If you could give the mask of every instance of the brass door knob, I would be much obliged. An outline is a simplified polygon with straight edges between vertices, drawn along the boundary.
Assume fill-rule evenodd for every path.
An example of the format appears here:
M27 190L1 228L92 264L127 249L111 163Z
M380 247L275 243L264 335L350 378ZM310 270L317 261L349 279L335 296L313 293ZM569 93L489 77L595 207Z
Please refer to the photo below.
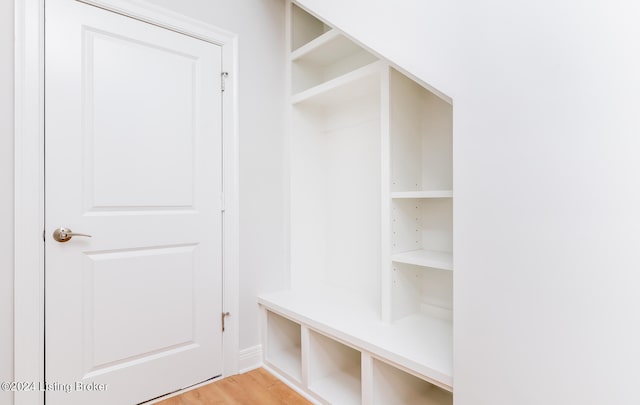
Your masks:
M92 237L91 235L78 233L73 233L71 229L67 228L57 228L53 233L53 238L58 242L64 243L65 242L69 241L73 236Z

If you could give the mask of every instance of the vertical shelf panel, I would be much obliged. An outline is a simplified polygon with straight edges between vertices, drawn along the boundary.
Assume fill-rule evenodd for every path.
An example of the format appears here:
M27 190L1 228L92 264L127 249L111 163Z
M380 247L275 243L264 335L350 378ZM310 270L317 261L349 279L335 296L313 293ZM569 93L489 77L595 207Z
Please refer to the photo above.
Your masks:
M360 91L353 91L338 98L330 97L331 102L326 102L330 92L325 92L292 106L293 131L291 142L291 267L294 288L316 289L323 285L329 285L358 297L366 304L378 310L380 299L380 256L371 252L379 252L381 244L380 187L381 170L380 155L380 68L371 67L357 83L364 82L367 86L357 86Z
M378 360L373 359L373 405L380 405L398 404L411 405L452 405L453 401L452 394L444 390L405 372Z
M425 90L421 91L421 100L425 114L422 115L421 125L422 143L422 190L451 190L453 185L453 174L452 155L453 151L452 134L453 129L452 106L431 92Z
M391 264L390 307L386 320L396 322L409 317L424 316L428 319L440 319L451 321L453 312L452 300L453 294L453 245L452 106L447 102L418 83L395 70L390 68L389 91L390 96L391 194Z
M392 192L452 190L452 106L434 94L395 70L391 68L390 83L390 99L391 109L390 114L392 166Z
M309 364L309 389L332 404L361 404L361 353L356 350L316 332L310 331Z
M299 382L302 382L301 361L301 325L270 311L267 311L267 338L266 359L271 365Z
M422 141L421 126L422 104L420 94L420 87L414 82L399 73L394 69L390 69L389 79L390 107L390 115L389 119L390 127L391 153L391 188L392 192L415 191L422 191L421 168L422 164L421 147Z

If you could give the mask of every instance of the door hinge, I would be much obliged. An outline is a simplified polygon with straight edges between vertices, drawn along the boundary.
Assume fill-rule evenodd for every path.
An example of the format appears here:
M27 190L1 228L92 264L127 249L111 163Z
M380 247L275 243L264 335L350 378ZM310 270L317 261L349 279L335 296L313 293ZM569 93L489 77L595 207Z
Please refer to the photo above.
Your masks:
M43 238L43 242L46 242L46 230L43 230L42 237Z
M221 212L225 212L226 209L225 204L225 200L224 193L221 193Z
M226 331L225 330L225 318L229 316L230 316L230 312L222 312L221 317L222 332Z
M221 88L222 92L224 92L226 88L226 80L229 74L228 72L222 72L221 75Z

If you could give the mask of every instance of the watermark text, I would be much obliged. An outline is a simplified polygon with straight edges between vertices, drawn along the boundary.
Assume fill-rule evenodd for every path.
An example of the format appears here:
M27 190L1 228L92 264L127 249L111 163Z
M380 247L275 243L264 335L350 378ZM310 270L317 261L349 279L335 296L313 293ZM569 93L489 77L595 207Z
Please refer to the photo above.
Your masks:
M107 391L109 384L101 384L93 382L84 382L78 381L71 383L49 382L11 382L5 381L0 383L0 391L23 392L33 391L46 392L64 392L68 393L75 392L98 392Z

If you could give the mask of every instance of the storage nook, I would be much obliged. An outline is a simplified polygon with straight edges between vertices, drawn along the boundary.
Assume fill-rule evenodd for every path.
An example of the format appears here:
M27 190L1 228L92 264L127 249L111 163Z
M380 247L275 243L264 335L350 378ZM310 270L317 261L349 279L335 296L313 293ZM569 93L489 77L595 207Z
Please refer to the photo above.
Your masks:
M281 373L298 382L302 381L301 366L301 329L300 325L272 312L268 312L266 322L266 333L267 331L265 350L265 361L275 368Z
M361 355L358 351L332 339L310 330L309 335L309 390L330 403L361 403Z
M288 109L290 132L288 153L290 180L290 290L261 294L258 301L262 309L265 366L303 394L317 403L361 404L396 403L450 404L452 396L453 247L452 222L452 101L426 84L410 77L293 3L288 3L289 80L290 102Z

